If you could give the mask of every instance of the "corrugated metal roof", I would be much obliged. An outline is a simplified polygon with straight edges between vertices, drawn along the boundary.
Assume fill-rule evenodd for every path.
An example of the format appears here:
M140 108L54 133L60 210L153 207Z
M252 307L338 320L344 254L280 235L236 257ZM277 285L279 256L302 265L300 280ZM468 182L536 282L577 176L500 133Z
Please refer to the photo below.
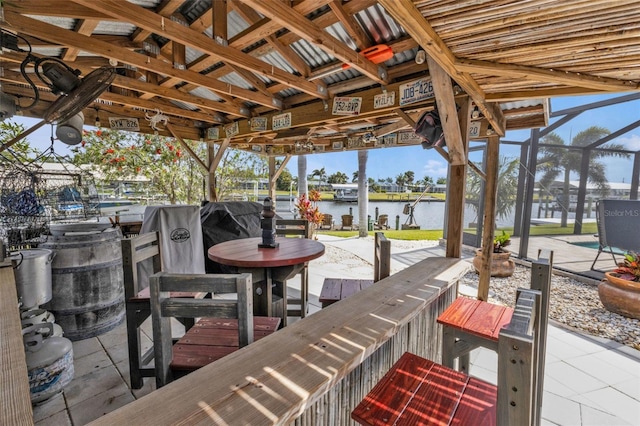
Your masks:
M189 92L195 96L215 101L221 101L222 99L209 90L205 88L201 87L197 87Z

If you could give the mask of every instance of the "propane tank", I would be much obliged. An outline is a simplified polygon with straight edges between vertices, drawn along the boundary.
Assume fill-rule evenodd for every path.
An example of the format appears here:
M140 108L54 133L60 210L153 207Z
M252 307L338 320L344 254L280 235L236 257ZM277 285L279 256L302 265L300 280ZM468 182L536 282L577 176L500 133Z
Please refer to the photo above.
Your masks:
M32 404L36 404L48 400L61 392L65 386L70 383L74 376L73 353L71 340L61 337L53 336L53 324L45 322L23 329L23 338L26 355L31 400ZM41 329L49 329L43 333Z
M37 309L30 309L21 312L21 319L22 329L24 329L40 323L51 323L53 326L53 332L52 336L63 337L63 331L62 327L55 323L55 318L52 312L39 308ZM47 327L36 330L38 332L45 335L45 338L51 336L48 334L49 330Z

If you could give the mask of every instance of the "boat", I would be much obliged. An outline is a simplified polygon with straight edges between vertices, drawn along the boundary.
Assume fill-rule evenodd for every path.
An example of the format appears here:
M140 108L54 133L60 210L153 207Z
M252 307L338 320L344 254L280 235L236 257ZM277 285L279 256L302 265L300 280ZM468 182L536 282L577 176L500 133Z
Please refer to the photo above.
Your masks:
M358 184L331 184L334 192L334 201L345 202L358 202Z

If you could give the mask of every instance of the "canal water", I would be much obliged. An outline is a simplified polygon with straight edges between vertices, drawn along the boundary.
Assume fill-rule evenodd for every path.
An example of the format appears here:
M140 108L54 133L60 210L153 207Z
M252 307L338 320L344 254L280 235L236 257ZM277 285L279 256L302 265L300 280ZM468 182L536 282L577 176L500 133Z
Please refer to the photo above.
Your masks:
M414 206L414 224L419 225L421 229L443 229L446 203L441 201L421 201ZM377 208L378 214L385 214L389 215L388 224L394 230L397 216L401 225L410 223L409 215L404 213L407 202L370 201L368 205L368 214L375 220ZM352 214L354 218L353 223L358 224L358 203L349 203L330 201L319 201L318 206L321 213L332 215L335 225L339 226L341 222L341 216L345 214ZM277 201L277 212L282 216L289 216L295 208L294 204L287 201ZM477 221L476 213L471 206L466 206L464 223L467 227L469 223ZM498 226L513 226L514 211L507 217L497 221ZM533 211L537 213L537 205Z

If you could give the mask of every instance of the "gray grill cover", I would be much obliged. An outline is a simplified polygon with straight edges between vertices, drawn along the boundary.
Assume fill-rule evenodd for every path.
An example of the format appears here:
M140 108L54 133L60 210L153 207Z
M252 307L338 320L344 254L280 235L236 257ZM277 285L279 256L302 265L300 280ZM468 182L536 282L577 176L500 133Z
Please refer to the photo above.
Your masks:
M206 253L209 248L219 243L237 239L256 237L261 237L262 233L260 223L263 207L261 203L253 202L232 201L228 202L210 202L201 208L201 220L207 273L236 273L238 268L219 264L208 259Z
M198 274L205 273L205 258L202 249L202 229L200 223L200 206L180 205L165 205L163 206L150 206L146 207L140 234L156 231L160 231L161 245L162 267L164 272ZM140 288L148 287L148 278L151 274L152 266L149 258L149 262L142 262L138 268Z

